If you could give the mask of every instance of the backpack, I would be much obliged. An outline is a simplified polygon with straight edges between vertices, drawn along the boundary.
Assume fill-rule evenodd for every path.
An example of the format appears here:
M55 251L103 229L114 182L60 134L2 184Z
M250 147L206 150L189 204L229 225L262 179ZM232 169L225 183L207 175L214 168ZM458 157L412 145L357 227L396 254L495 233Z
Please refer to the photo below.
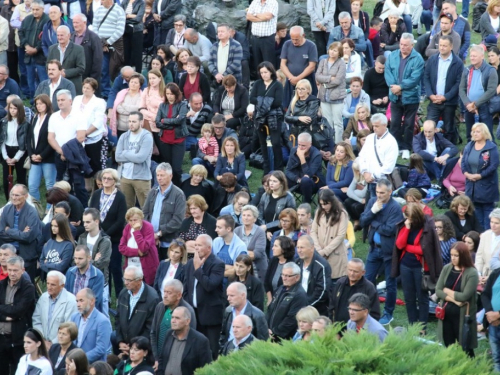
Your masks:
M373 15L373 17L380 17L381 14L385 3L385 0L379 0L376 4L374 8Z

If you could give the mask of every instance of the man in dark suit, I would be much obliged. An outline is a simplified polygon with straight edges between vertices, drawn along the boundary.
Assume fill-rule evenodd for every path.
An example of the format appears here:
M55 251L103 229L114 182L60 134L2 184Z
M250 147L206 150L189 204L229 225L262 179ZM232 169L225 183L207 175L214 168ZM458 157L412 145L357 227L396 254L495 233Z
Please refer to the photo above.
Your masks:
M300 282L301 270L299 266L292 262L288 262L283 266L282 273L282 277L283 285L278 288L268 309L266 315L269 328L269 333L274 342L289 339L293 337L297 330L297 324L296 315L300 309L308 305L308 298Z
M190 328L191 315L186 307L179 306L173 312L171 318L171 329L167 331L162 353L159 357L158 368L157 374L162 374L179 373L179 368L182 375L193 374L198 369L210 363L212 360L208 339L203 335L195 330Z
M71 32L68 26L62 25L57 28L57 34L58 44L50 46L47 61L54 60L62 61L62 76L71 81L75 85L76 95L82 95L82 78L86 68L86 64L85 55L83 47L76 44L70 41Z
M250 303L247 299L247 288L243 283L237 282L233 282L228 287L226 293L229 304L224 313L222 328L219 341L221 354L227 343L232 342L235 337L235 334L233 328L233 322L238 316L243 315L247 316L250 318L252 325L252 329L250 332L258 339L266 341L269 337L269 333L266 319L264 313Z
M233 351L239 350L257 340L253 334L252 335L253 325L252 321L249 316L243 315L239 315L233 320L232 325L232 330L234 333L234 339L227 342L222 349L221 354L223 355L227 355Z
M90 77L96 79L99 83L101 79L103 52L102 43L98 35L87 28L87 18L83 13L75 15L72 19L75 31L71 37L71 42L84 48L85 60L85 69L82 76L82 80ZM100 96L101 89L99 84L99 86L95 93L96 96Z
M216 359L219 346L219 339L223 315L223 284L225 264L212 253L212 240L210 236L206 234L202 234L195 240L195 251L194 258L189 261L185 267L185 276L183 298L194 308L197 322L197 330L208 338L213 358Z
M329 297L328 293L330 289L331 279L331 268L329 264L314 248L314 242L311 236L307 235L302 235L297 242L297 250L299 257L297 263L301 270L301 274L300 283L307 294L308 304L316 308L320 315L327 315Z

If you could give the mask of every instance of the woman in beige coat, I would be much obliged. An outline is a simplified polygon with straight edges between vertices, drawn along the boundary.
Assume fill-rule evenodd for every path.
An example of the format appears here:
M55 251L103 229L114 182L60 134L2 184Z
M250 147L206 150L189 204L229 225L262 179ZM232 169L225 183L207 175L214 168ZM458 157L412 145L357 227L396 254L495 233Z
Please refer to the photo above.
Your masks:
M344 244L348 223L348 216L342 205L335 195L333 191L329 189L325 189L320 191L318 200L319 204L312 226L311 233L315 246L315 250L329 262L332 270L331 278L332 282L336 282L339 278L346 275L347 259L347 252Z

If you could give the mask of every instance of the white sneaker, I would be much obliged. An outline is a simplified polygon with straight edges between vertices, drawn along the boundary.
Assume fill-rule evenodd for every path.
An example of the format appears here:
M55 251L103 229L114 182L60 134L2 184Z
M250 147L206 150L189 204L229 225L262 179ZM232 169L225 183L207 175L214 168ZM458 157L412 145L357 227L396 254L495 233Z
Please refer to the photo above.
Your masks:
M403 150L402 153L402 159L404 159L408 160L410 158L410 154L408 150Z

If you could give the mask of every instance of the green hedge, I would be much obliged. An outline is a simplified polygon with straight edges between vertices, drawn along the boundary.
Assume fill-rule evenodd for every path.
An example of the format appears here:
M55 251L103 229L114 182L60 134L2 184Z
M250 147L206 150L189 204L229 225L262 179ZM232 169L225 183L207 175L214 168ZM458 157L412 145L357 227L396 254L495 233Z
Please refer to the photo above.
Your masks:
M463 374L492 374L492 363L483 353L470 360L457 345L446 348L437 344L426 344L417 338L420 327L413 327L403 333L391 332L383 343L379 343L378 338L365 332L359 334L349 333L340 341L335 338L340 327L334 326L324 338L315 337L312 342L293 343L288 341L280 345L269 342L256 342L242 350L220 358L215 362L196 372L197 375L220 375L224 374L237 375L251 374L260 375L303 375L322 374L326 375L355 374L444 374L456 375Z

